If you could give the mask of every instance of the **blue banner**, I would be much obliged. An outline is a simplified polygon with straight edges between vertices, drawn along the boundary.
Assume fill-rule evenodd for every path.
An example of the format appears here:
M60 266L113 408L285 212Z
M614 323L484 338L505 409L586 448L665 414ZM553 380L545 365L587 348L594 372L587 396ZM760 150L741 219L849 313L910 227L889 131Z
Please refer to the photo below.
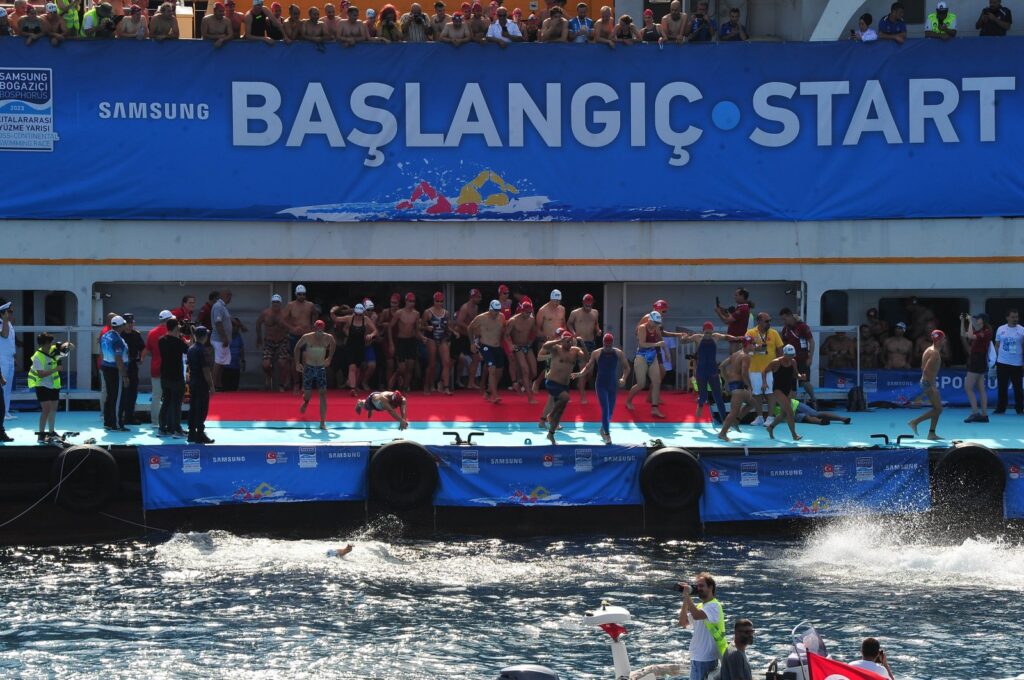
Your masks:
M144 506L147 510L249 503L277 503L311 501L357 501L366 499L366 473L369 457L369 447L324 445L306 446L169 446L139 446Z
M0 161L23 176L54 180L22 183L0 199L0 218L214 219L336 221L454 219L523 220L792 220L928 217L1018 216L1024 213L1024 130L1011 116L1024 106L1018 83L1020 36L996 40L794 43L762 43L608 50L603 45L465 45L361 45L350 49L237 41L215 50L210 42L69 41L57 48L0 40ZM97 65L130 64L134 76L112 77Z
M434 446L428 448L439 461L440 485L434 501L435 506L483 507L506 506L569 506L638 505L644 502L639 486L639 472L646 455L646 449L641 446L609 446L587 447L563 446L529 447L496 447Z
M701 502L701 515L704 522L826 517L872 513L923 512L931 507L928 471L928 455L926 450L900 449L753 455L749 456L702 456L701 462L705 475L705 490Z
M904 405L920 397L927 403L920 386L921 370L861 369L861 382L867 402L883 402ZM940 369L937 380L941 398L944 404L956 406L964 406L969 404L964 388L966 369ZM856 370L826 369L823 378L823 388L847 390L857 385ZM986 377L986 383L989 402L995 403L997 396L997 381L994 374Z
M1024 478L1021 473L1024 468L1024 453L1020 452L1001 453L1000 457L1006 469L1006 483L1004 497L1004 514L1007 519L1024 519Z

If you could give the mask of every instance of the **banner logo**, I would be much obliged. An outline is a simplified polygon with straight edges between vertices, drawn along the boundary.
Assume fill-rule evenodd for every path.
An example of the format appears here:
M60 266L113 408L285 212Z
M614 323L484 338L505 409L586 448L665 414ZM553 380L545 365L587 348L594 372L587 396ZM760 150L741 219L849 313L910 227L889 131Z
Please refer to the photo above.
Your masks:
M47 68L0 68L0 150L43 151L53 152L54 144L59 138L54 131L52 70Z

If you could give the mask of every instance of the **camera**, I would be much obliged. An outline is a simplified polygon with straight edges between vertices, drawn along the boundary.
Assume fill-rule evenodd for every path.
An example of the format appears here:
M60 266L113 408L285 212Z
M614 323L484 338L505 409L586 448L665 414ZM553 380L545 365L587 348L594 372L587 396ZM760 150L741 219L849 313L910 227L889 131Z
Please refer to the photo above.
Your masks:
M412 17L414 22L421 25L424 23L424 19L422 15L415 15Z
M683 589L682 584L677 583L676 585L675 583L675 589L680 592L683 592ZM692 593L696 592L696 588L694 584L686 584L689 585L690 592Z

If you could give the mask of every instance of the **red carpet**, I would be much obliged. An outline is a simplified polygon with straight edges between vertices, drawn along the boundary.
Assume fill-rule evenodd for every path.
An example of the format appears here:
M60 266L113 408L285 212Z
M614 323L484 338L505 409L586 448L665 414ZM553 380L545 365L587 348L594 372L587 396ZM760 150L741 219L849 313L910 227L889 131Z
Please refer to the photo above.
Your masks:
M525 396L505 390L501 404L495 405L484 401L478 392L458 391L454 396L409 394L408 414L410 422L537 422L548 394L537 395L538 405L529 405ZM302 398L289 394L258 392L217 393L211 399L209 419L217 421L260 421L319 422L318 396L314 394L306 414L298 413ZM620 391L613 420L617 422L711 422L708 413L700 421L696 417L696 398L690 393L663 392L661 409L667 419L653 418L645 393L638 394L634 401L635 410L631 412L624 407L627 391ZM564 422L600 422L600 410L593 390L588 392L588 404L580 405L578 392L573 391L570 403L563 418ZM346 391L331 390L328 394L328 421L365 420L354 412L355 399ZM361 392L360 397L365 399L366 393Z

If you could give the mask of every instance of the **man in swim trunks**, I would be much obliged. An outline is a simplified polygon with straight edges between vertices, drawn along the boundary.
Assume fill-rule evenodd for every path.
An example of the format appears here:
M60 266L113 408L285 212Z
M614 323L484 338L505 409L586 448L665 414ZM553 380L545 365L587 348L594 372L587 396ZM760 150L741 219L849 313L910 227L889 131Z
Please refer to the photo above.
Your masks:
M426 342L427 338L422 333L420 329L420 314L416 309L416 297L414 293L410 292L405 295L405 306L397 311L394 315L390 330L395 350L395 358L397 370L389 387L399 384L404 389L411 390L413 373L418 356L418 342Z
M610 332L603 335L603 348L591 353L588 362L582 371L571 375L571 379L585 380L586 374L596 370L595 388L602 414L602 428L600 433L606 445L611 445L610 430L610 421L614 412L618 389L625 387L630 371L630 365L621 349L614 347L614 337ZM616 380L617 370L621 365L622 377Z
M479 305L482 298L482 292L474 287L470 292L469 300L462 305L456 315L454 328L456 336L454 348L458 356L457 360L462 364L464 355L469 358L469 369L466 387L472 390L478 389L476 382L476 372L480 362L480 355L472 350L470 343L469 325L479 313ZM461 370L457 370L457 379Z
M521 382L518 370L518 366L514 358L512 344L507 338L503 338L502 347L505 353L510 377L512 383L510 387L512 391L521 391ZM510 290L507 285L501 284L498 289L498 300L502 306L502 315L507 323L515 313L513 300L510 297Z
M293 352L299 339L313 330L313 325L316 320L316 312L314 304L306 299L306 289L304 285L300 284L295 287L295 299L289 302L285 308L283 316L283 321L288 330L289 351ZM301 382L301 375L296 375L293 382L294 392L297 393Z
M373 347L367 349L367 358L369 362L371 352L377 353L374 360L379 360L382 356L385 360L385 377L387 385L394 385L396 367L395 362L395 349L394 342L391 332L391 328L394 324L396 315L401 308L401 294L394 293L390 296L388 308L381 312L377 321L378 334ZM367 388L368 384L364 378L363 388Z
M582 342L584 351L583 362L586 363L596 348L596 342L601 333L598 310L593 308L594 297L589 293L583 296L583 306L572 311L568 317L566 329L570 331ZM585 372L581 371L582 378L578 383L581 399L580 404L587 404L586 391L587 378Z
M357 43L370 41L370 37L367 28L364 22L358 19L359 13L359 8L353 5L349 5L346 10L347 20L339 23L337 27L337 40L345 47L352 47Z
M942 364L941 352L946 338L944 331L936 329L929 334L933 344L925 350L922 356L922 373L920 383L921 389L932 405L930 410L908 422L916 437L917 434L917 426L922 422L930 419L931 422L927 437L931 441L943 439L936 434L937 424L942 413L943 409L937 383L937 376Z
M533 380L537 369L536 359L533 353L532 346L536 331L535 321L533 317L533 307L531 302L525 300L520 312L511 317L505 328L505 339L511 344L513 352L513 359L517 365L518 373L522 378L522 384L525 388L528 398L528 403L533 404L537 403L534 394Z
M536 324L537 330L535 344L538 348L547 341L560 339L558 329L565 329L565 310L561 303L562 293L556 289L551 291L549 301L540 307L536 312ZM543 371L540 371L534 385L534 392L539 391L540 382L543 378ZM538 354L539 363L543 363Z
M497 405L502 401L498 392L498 384L506 363L505 350L501 347L506 321L502 313L501 302L496 299L491 301L488 311L478 315L469 325L469 332L472 351L479 354L487 373L487 384L484 399Z
M314 385L319 393L320 417L320 430L326 430L327 393L327 370L336 347L334 336L325 332L325 323L321 320L317 320L314 325L314 331L303 335L296 344L294 351L295 371L302 374L303 398L299 413L305 413Z
M288 340L288 328L285 323L281 296L275 293L271 298L271 305L261 313L256 322L256 335L257 345L263 349L262 365L265 376L265 390L272 391L276 366L279 376L278 391L285 392L291 386L290 359L290 352Z
M399 423L399 430L407 429L409 425L407 417L407 398L399 391L372 392L365 400L357 400L355 407L356 413L360 414L365 409L368 418L372 417L373 411L386 412Z
M720 364L720 369L731 395L730 411L718 435L723 441L730 441L727 435L730 428L735 427L739 432L739 424L749 411L755 407L756 403L752 396L752 388L750 378L750 361L753 353L754 339L749 336L743 336L740 350L732 354Z
M796 348L791 345L784 345L783 350L783 355L774 359L765 365L761 371L761 387L762 393L766 392L770 386L773 391L774 403L781 411L781 416L785 418L794 441L798 441L802 438L796 433L795 424L795 416L791 403L792 396L795 392L800 379L796 355ZM774 429L779 423L778 419L773 419L771 423L767 424L767 430L770 438L774 439ZM769 381L767 376L769 372L773 373L773 379Z
M570 374L582 356L583 350L575 345L573 333L564 330L560 338L548 341L542 345L538 358L549 360L549 368L545 374L544 385L550 395L539 422L541 428L548 427L547 439L553 444L555 443L554 435L559 426L561 418L570 400L569 387Z

